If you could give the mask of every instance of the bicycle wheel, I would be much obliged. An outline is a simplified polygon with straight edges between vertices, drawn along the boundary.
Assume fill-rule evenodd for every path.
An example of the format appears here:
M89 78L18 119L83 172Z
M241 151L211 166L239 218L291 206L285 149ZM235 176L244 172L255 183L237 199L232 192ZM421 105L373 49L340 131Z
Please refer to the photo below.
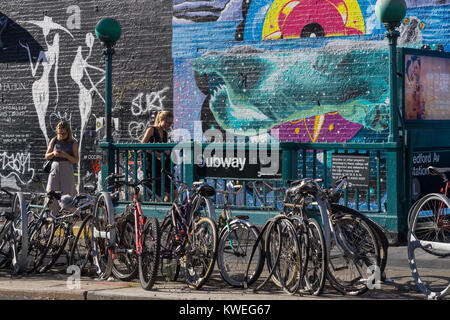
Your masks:
M109 219L111 210L109 202L106 195L102 192L97 198L94 206L94 210L92 240L92 247L93 263L99 279L106 279L112 274L112 258L109 246L115 239L110 239L117 234L115 227L110 227Z
M314 218L308 220L308 228L309 242L307 255L308 259L305 270L304 280L304 286L305 291L312 295L319 295L322 293L326 278L327 262L327 256L325 240L322 228Z
M411 217L411 222L410 229L408 233L408 258L413 277L418 288L425 294L428 299L441 299L450 293L450 277L445 277L438 278L430 268L436 268L448 270L450 268L450 264L448 260L441 258L450 256L450 225L448 224L450 216L450 200L446 197L440 194L433 194L426 199L421 205L417 206Z
M156 279L158 269L159 265L160 249L161 244L159 223L155 217L148 217L143 229L142 240L142 251L139 257L139 277L142 288L146 290L150 290L153 286Z
M197 219L202 217L206 217L211 219L214 223L216 222L215 211L214 206L210 198L204 197L199 195L194 199L193 203L194 213L193 212L194 219Z
M124 219L123 222L118 225L118 242L116 247L116 251L113 256L112 274L118 279L122 281L130 281L136 278L138 274L138 257L136 253L136 248L135 229L134 224L127 219Z
M3 216L0 217L1 222L0 233L0 268L7 267L11 262L11 244L10 240L11 232L11 227L12 221L7 219Z
M366 222L360 218L350 213L343 215L335 215L331 218L334 234L331 240L330 249L330 255L327 268L327 277L334 288L342 294L357 295L364 293L368 290L368 276L372 267L379 268L380 260L379 249L377 240L372 230Z
M29 239L28 248L28 255L25 268L25 272L31 273L35 271L42 265L43 261L47 254L49 250L54 237L54 232L55 224L46 220L40 221L38 226Z
M365 221L369 226L375 234L380 252L380 272L382 280L385 279L385 269L387 262L388 254L389 242L384 232L380 226L371 219L365 215L357 211L347 207L335 204L331 204L332 212L336 212L340 214L351 213Z
M87 215L83 221L76 234L75 239L70 250L69 261L69 266L73 265L78 266L80 270L80 274L84 273L88 271L89 264L92 264L92 227L93 215Z
M48 271L57 261L64 251L70 235L69 227L70 228L72 224L63 223L59 223L54 225L54 232L53 239L49 245L49 247L46 256L43 260L41 265L38 270L39 273L43 273Z
M217 235L215 223L210 219L204 217L194 222L194 227L192 232L189 236L189 242L186 251L185 275L188 286L192 288L199 289L209 278L213 270L215 262L217 249Z
M11 229L7 232L10 232L10 238L14 243L14 252L11 251L12 255L11 261L13 265L13 270L17 273L19 273L23 267L27 264L26 260L28 259L28 247L26 250L22 250L23 241L25 240L22 235L27 231L27 244L28 242L28 232L30 228L36 221L35 212L31 210L27 211L26 216L27 218L27 226L26 228L22 226L22 209L27 210L27 206L25 198L22 192L17 192L14 196L12 203L12 222Z
M450 243L450 200L442 194L430 194L416 206L412 214L410 222L410 230L419 241L427 241L439 243ZM443 257L449 256L450 252L444 249L443 250L431 247L423 246L422 249L430 254Z
M262 271L264 264L264 258L262 252L263 249L261 244L258 245L251 261L250 256L252 249L258 238L259 233L256 227L252 225L248 221L236 220L232 220L229 226L225 226L219 238L217 253L217 262L221 276L230 286L242 288L246 284L250 285L258 279ZM246 276L247 266L249 268L247 278Z
M302 259L301 246L294 226L287 216L283 215L276 217L272 224L267 230L265 243L266 263L268 267L269 273L272 273L272 279L274 283L282 288L287 294L293 294L297 291L301 284L302 274Z
M181 244L176 239L175 234L175 230L172 224L172 218L166 218L161 225L160 255L161 273L165 278L169 282L177 280L179 275L180 270L180 266L179 259L175 253L175 249Z

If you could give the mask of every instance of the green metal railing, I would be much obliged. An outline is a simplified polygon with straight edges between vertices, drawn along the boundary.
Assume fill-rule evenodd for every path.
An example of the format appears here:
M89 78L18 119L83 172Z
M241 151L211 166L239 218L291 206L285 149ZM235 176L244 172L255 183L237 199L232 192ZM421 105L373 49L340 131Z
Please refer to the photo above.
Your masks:
M331 154L363 154L368 156L370 160L370 181L369 188L361 189L350 189L345 192L342 200L344 205L352 207L370 216L389 231L396 232L404 231L406 215L405 208L406 191L403 174L403 160L401 146L396 143L370 143L366 144L346 143L307 143L285 142L275 145L281 152L281 176L269 179L260 178L212 177L199 176L194 161L194 152L204 152L205 148L222 148L224 155L226 150L231 148L234 153L240 150L258 150L262 148L274 149L274 145L240 144L196 144L191 141L182 145L170 143L158 144L133 144L103 143L99 146L112 153L114 168L103 168L102 172L116 172L124 174L126 179L142 179L146 171L148 159L154 175L156 162L155 151L160 152L163 158L168 156L163 151L172 150L176 145L185 161L176 168L172 162L170 168L165 168L172 172L177 169L183 181L189 185L198 180L204 180L217 188L225 189L227 181L234 180L239 180L243 187L242 195L232 197L232 207L234 214L247 213L256 224L264 224L268 217L275 215L280 208L277 204L282 200L282 196L266 188L262 183L258 198L249 184L263 181L272 186L278 187L286 184L287 180L306 178L323 178L323 187L329 187L332 183L330 171L331 163ZM164 203L145 187L143 193L143 204L148 205L146 214L160 216L168 209L169 203ZM223 196L219 194L214 197L218 215L223 203ZM132 198L126 193L119 205L128 204ZM171 185L171 198L173 198L173 186ZM161 188L164 193L164 185L161 180ZM151 189L155 187L155 181Z

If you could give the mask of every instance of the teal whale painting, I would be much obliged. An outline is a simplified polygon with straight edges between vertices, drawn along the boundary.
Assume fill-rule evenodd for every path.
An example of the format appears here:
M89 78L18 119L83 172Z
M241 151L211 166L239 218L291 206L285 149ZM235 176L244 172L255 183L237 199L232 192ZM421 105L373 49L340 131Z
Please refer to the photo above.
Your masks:
M199 58L193 60L193 67L199 74L208 74L210 97L210 109L217 122L224 130L243 135L253 135L262 130L269 130L276 126L293 120L302 119L331 112L338 112L342 118L375 131L382 131L388 128L389 118L388 51L379 49L337 49L305 50L287 53L279 52L265 52L249 46L239 46L223 52L210 52Z

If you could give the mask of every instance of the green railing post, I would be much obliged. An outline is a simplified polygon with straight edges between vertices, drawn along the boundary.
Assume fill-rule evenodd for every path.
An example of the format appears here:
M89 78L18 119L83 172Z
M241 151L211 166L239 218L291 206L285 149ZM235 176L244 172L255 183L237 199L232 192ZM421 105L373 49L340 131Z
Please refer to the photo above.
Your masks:
M298 179L297 168L297 150L292 144L286 143L281 143L280 146L282 149L282 157L281 161L282 165L282 177L283 183L286 183L287 179L288 180Z
M386 226L388 230L398 231L399 238L400 237L404 236L407 230L406 217L406 201L404 192L404 182L405 184L402 156L402 148L398 148L395 150L386 152L386 190L387 198L386 205L387 217Z
M196 142L192 141L190 143L186 142L184 147L183 150L183 157L185 161L183 162L184 170L184 175L185 183L190 186L192 186L196 178L195 175L195 171L194 154L199 151L198 150L198 146L195 146ZM202 150L201 144L200 146L200 150Z

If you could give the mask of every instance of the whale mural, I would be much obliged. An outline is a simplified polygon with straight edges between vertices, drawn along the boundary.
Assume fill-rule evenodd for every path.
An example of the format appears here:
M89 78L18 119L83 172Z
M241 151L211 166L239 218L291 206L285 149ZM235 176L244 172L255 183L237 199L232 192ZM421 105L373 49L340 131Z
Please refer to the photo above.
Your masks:
M256 130L269 130L278 125L291 121L337 112L343 119L374 131L387 130L389 121L388 77L387 66L388 52L378 49L365 50L351 49L340 50L325 48L321 50L305 50L297 52L281 53L264 52L248 46L240 46L223 52L211 52L192 61L193 69L199 73L208 75L210 98L209 107L217 122L224 130L243 135L254 135Z

